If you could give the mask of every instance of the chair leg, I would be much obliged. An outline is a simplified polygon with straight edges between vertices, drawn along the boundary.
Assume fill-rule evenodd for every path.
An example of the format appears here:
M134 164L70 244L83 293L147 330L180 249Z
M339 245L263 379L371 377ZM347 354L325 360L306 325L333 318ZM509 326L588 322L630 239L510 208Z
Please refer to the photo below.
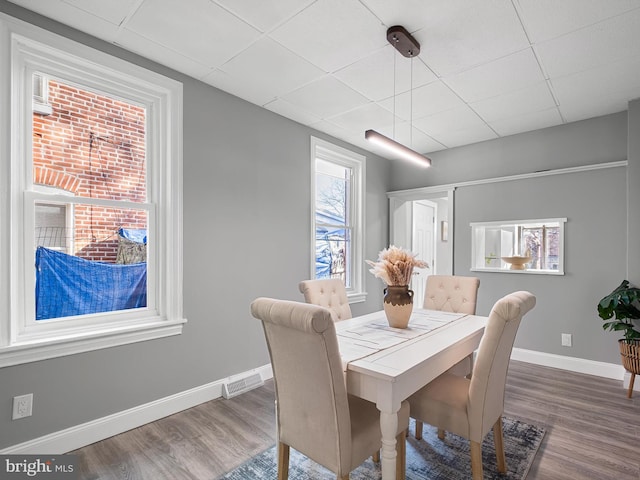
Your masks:
M339 476L338 475L337 480L349 480L349 474L347 474L343 476Z
M278 445L278 480L288 480L289 461L289 457L290 449L289 445L279 442Z
M372 458L373 462L378 463L380 462L380 452L378 449L377 451L373 453Z
M405 480L406 472L406 431L402 431L396 438L396 480Z
M472 479L475 480L483 480L483 470L482 459L481 444L474 441L470 441L471 453Z
M422 439L423 426L423 422L416 420L415 425L415 438L418 440Z
M635 378L636 374L635 373L631 373L627 397L630 398L632 398L632 396L634 385Z
M440 440L444 440L445 438L445 430L438 428L437 433L437 435Z
M496 422L493 427L494 441L496 451L497 465L498 471L501 473L506 473L507 469L506 466L506 462L504 448L503 437L502 420L500 417Z

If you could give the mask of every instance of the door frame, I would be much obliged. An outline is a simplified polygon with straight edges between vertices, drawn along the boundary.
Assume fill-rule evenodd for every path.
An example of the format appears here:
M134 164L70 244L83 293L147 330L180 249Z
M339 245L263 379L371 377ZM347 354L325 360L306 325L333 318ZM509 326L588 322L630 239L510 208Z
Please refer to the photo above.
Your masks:
M435 187L425 187L414 189L386 192L389 199L389 234L390 244L404 246L411 249L412 243L412 228L413 224L412 211L412 202L418 200L430 200L446 198L448 212L447 213L449 253L449 259L451 266L451 272L455 272L454 253L454 241L455 237L454 224L454 197L455 187L449 186L437 186Z

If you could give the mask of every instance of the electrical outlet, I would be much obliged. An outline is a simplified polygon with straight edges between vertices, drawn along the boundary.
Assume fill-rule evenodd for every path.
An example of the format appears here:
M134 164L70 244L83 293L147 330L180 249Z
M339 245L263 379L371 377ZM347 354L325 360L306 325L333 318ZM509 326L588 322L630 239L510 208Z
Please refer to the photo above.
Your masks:
M17 396L13 398L13 414L12 419L14 420L22 418L32 416L33 394L32 393L21 396Z
M561 344L562 346L571 347L572 345L572 334L561 333Z

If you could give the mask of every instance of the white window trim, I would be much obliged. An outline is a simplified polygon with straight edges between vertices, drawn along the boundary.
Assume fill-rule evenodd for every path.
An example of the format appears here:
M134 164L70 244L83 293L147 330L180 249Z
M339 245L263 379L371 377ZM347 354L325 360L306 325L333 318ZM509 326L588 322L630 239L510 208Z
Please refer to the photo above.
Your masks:
M183 317L182 226L182 84L178 82L125 61L0 13L0 176L0 367L19 364L173 335L180 334L186 321ZM42 191L27 191L31 181L31 109L21 110L32 102L31 74L40 67L47 71L61 71L67 79L74 66L84 85L90 85L86 75L93 74L97 86L111 82L111 92L122 92L123 98L143 98L156 121L149 125L148 156L151 163L148 196L152 209L162 209L149 218L150 239L148 293L156 303L146 308L97 315L85 325L66 329L42 328L41 333L27 334L21 330L25 324L25 283L28 271L27 249L33 247L25 242L24 228L11 219L24 219L26 197L42 195ZM49 199L64 202L64 195L50 195ZM127 208L126 204L116 202L117 206ZM105 321L95 321L99 317Z
M311 136L311 143L311 237L310 250L311 254L310 279L315 277L315 193L316 175L315 160L318 158L350 168L354 174L351 184L352 192L350 205L353 221L352 242L351 287L346 289L349 303L365 302L367 294L364 290L364 235L365 201L366 157L318 138Z

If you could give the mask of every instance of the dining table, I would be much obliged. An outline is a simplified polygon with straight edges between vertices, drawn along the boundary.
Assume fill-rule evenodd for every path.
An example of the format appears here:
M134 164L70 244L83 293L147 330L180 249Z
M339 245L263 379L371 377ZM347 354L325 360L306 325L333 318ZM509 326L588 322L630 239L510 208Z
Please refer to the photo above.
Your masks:
M398 424L397 412L404 400L466 357L470 356L478 348L488 317L414 308L407 329L390 328L383 310L341 321L336 323L336 330L348 393L375 403L380 413L380 425L382 437L382 445L380 453L382 480L392 480L396 478L396 435Z

